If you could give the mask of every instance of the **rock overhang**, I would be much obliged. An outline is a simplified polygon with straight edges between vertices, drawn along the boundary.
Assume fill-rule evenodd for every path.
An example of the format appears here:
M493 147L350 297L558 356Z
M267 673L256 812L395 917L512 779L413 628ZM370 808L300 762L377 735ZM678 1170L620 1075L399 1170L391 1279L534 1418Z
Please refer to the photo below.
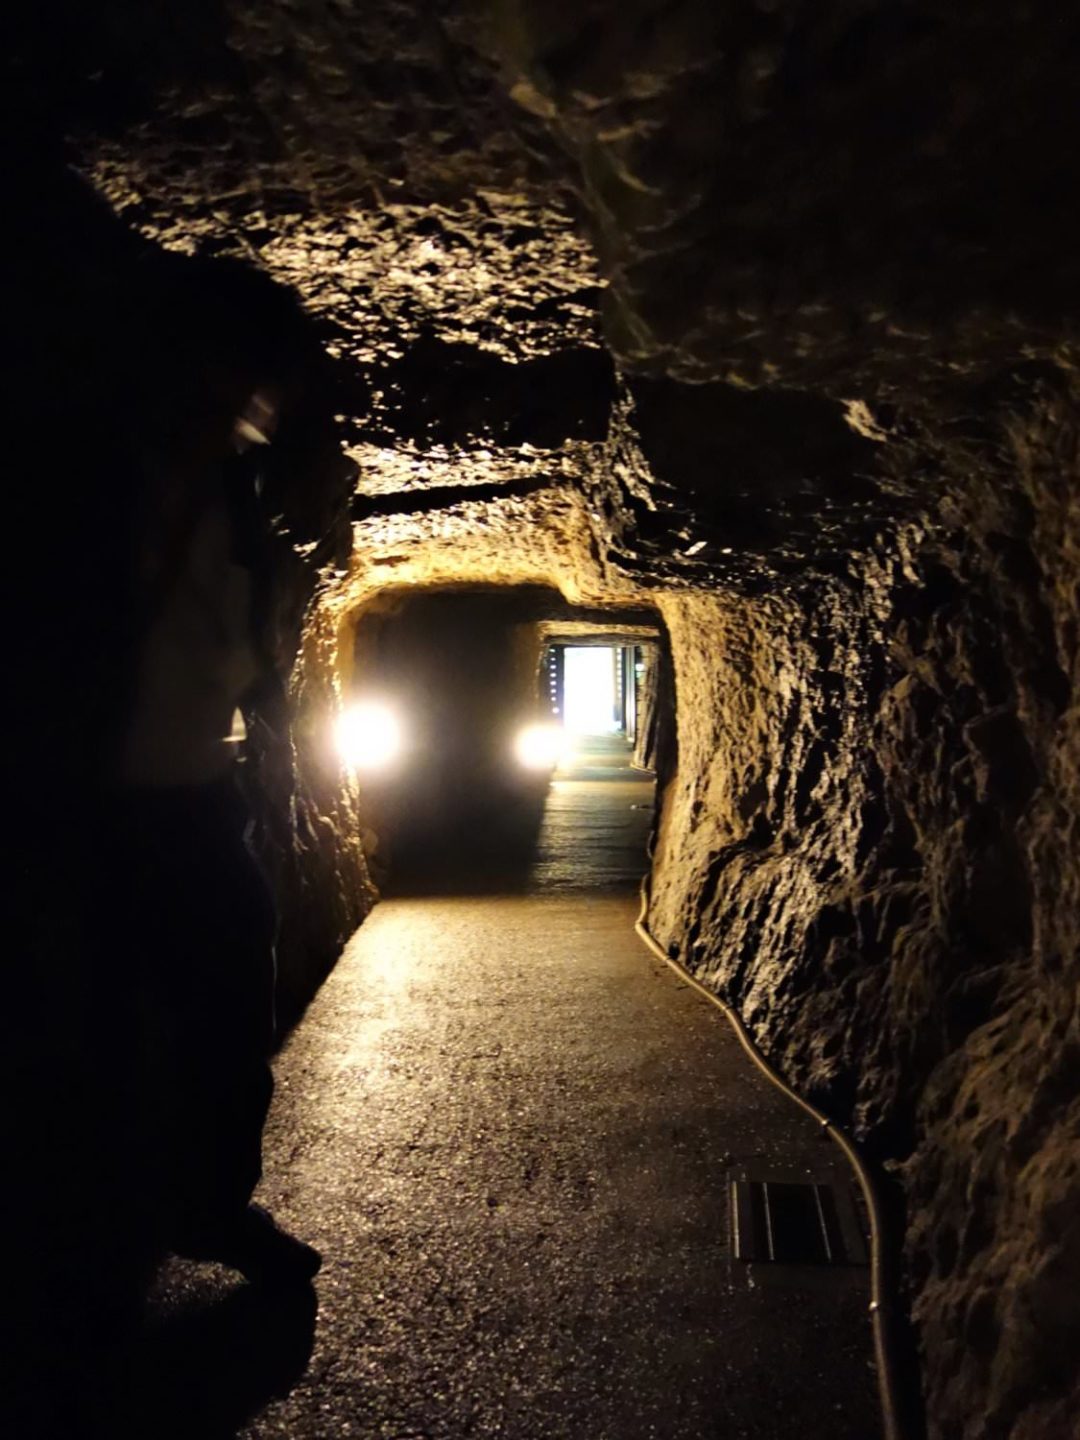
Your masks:
M976 392L1025 360L1073 364L1068 298L1076 289L1075 263L1042 239L1064 200L1046 187L1062 108L1049 92L1002 120L989 75L1014 96L1032 74L1002 76L999 56L1024 22L1018 6L986 20L941 14L849 16L844 8L679 6L672 14L651 3L556 18L528 3L364 7L204 4L170 27L115 0L83 23L83 61L53 59L42 84L80 164L115 210L156 244L243 256L300 292L325 342L358 383L356 406L340 410L339 437L373 489L415 488L447 449L461 473L505 463L509 475L566 458L567 446L607 440L614 472L629 455L639 474L607 495L620 549L639 576L669 550L668 579L761 586L773 572L785 582L825 551L828 564L927 494L911 455L953 444ZM1008 199L1042 195L1039 228L1012 218L992 237ZM945 88L895 107L923 65ZM1010 162L993 196L987 124ZM1044 35L1035 51L1054 74L1063 60ZM990 69L966 83L962 46ZM844 422L867 445L843 447ZM630 384L612 380L605 350Z

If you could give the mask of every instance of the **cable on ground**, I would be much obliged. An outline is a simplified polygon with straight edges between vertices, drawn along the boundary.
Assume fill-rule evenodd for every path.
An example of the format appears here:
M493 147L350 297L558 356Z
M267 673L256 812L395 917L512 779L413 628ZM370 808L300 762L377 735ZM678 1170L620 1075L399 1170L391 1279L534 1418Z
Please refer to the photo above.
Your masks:
M884 1227L881 1205L873 1177L851 1139L827 1116L793 1090L758 1051L737 1012L717 995L698 981L684 965L670 957L650 933L646 924L650 899L649 875L641 881L641 910L634 929L648 949L674 971L682 981L698 992L725 1015L745 1052L767 1079L821 1126L842 1151L855 1173L866 1204L871 1230L871 1297L870 1308L884 1440L908 1440L908 1433L901 1420L902 1409L898 1397L893 1329L893 1307L886 1282L883 1235Z

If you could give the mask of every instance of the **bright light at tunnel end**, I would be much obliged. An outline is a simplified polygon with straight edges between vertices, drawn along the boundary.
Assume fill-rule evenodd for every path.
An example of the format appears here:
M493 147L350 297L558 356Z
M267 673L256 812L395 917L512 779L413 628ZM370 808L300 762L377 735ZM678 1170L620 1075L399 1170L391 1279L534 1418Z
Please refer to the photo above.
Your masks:
M356 772L372 772L387 769L400 754L403 743L403 732L401 723L391 707L379 701L365 701L351 704L338 717L335 728L335 737L338 754L345 765Z
M514 748L516 759L525 768L533 770L553 770L566 753L567 738L561 725L547 723L529 725L521 730L516 737Z

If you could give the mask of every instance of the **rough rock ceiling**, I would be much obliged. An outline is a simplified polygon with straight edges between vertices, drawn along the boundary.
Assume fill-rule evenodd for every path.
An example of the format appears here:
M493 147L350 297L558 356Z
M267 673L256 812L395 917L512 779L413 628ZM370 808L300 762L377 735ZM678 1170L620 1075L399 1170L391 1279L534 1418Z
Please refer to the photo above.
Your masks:
M1061 314L1075 316L1080 272L1074 248L1060 244L1073 216L1080 20L1046 0L967 7L930 0L769 0L719 5L687 0L634 0L615 6L599 0L554 9L542 0L505 0L486 33L517 99L547 120L577 164L605 272L611 280L607 309L608 337L622 360L691 378L822 387L842 396L892 390L931 389L1027 348L1053 347L1062 334Z
M368 397L339 421L363 494L535 483L548 476L582 484L610 525L612 561L648 581L757 583L836 559L902 508L933 498L938 453L993 442L970 418L1019 363L1074 365L1080 260L1062 241L1074 201L1078 22L1050 3L1004 4L963 13L941 3L645 0L554 7L538 0L202 0L178 9L107 0L88 14L71 0L67 16L21 17L9 93L64 134L99 191L140 232L172 248L244 255L297 288Z

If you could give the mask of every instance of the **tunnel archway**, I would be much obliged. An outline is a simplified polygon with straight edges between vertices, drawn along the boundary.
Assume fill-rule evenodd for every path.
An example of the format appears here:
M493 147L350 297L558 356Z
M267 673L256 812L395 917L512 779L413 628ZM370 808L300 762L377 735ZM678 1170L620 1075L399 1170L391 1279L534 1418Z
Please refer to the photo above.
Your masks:
M552 679L557 658L570 643L600 657L610 670L619 656L619 685L611 678L611 699L619 695L622 743L607 763L628 767L637 756L643 762L660 720L654 703L662 660L657 617L641 610L596 611L570 604L551 587L462 585L394 588L372 597L352 623L351 675L342 701L347 715L351 706L383 705L400 726L401 745L383 767L354 763L358 819L367 857L382 888L458 885L473 889L528 886L541 847L551 862L552 836L540 837L553 775L567 778L578 738L567 730ZM520 740L528 732L549 732L551 749L536 756L522 752ZM591 824L587 806L576 813L579 827ZM647 864L642 840L638 865Z

